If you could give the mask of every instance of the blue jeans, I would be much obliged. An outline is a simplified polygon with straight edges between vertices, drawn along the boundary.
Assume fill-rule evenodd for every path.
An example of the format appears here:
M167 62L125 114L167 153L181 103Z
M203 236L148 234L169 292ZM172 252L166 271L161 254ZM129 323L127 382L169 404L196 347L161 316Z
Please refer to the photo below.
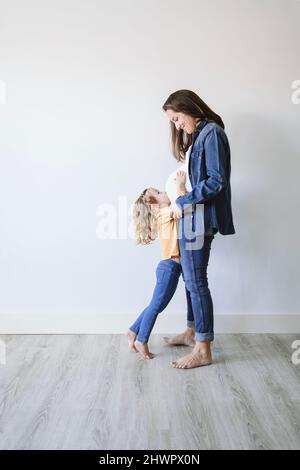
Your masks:
M142 312L130 328L130 330L137 334L137 340L142 343L147 343L157 317L167 306L175 293L182 270L181 268L181 264L171 259L161 260L156 269L156 285L150 303Z
M214 235L196 235L190 239L186 237L183 228L183 218L180 219L179 234L179 247L183 278L185 283L187 302L188 307L187 312L187 326L195 328L195 340L198 342L207 341L209 342L214 340L214 330L213 303L208 285L207 274L207 269L209 260L211 245Z

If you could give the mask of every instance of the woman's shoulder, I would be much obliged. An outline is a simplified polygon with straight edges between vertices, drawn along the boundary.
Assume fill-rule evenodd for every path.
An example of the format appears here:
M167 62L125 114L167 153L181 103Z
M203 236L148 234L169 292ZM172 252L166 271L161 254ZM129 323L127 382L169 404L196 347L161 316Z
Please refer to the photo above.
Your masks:
M209 133L214 131L221 134L225 134L225 131L220 125L213 121L209 121L205 127L204 127L203 131L205 131L206 132L202 134L205 135L209 134Z
M197 144L204 143L207 139L210 140L210 138L214 137L220 138L224 140L227 140L227 136L224 129L219 125L215 122L209 121L200 133L197 140Z

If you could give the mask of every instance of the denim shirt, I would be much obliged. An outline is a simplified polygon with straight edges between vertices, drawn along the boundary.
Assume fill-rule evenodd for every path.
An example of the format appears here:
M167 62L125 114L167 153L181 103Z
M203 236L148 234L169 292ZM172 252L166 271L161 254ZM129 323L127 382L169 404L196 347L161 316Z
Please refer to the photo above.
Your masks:
M196 205L200 203L204 203L205 234L213 234L218 231L224 235L236 233L233 222L231 203L231 188L230 184L231 164L230 148L228 140L224 130L217 123L206 120L201 120L192 136L192 147L189 162L189 176L193 190L176 199L176 203L183 211L186 204L193 204L194 209L193 213L195 220L197 216ZM193 220L193 226L197 227L197 221Z

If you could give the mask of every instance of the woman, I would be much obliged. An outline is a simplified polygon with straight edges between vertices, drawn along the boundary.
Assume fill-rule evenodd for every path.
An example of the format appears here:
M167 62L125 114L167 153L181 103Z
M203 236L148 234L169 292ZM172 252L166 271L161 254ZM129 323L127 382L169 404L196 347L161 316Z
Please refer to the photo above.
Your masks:
M179 90L170 95L163 106L171 125L172 152L178 162L184 162L187 150L191 147L188 169L190 181L193 189L189 193L185 191L184 183L180 188L180 195L176 200L177 205L183 213L180 223L179 247L183 276L185 282L187 301L192 308L188 308L187 328L184 333L173 338L164 338L169 345L185 344L194 346L191 353L173 362L172 366L176 368L192 368L211 364L212 360L210 344L214 339L213 304L207 280L207 269L212 241L217 232L223 235L234 234L235 230L232 217L230 175L231 171L230 154L230 148L221 117L211 110L205 102L194 92L187 90ZM204 204L204 235L197 230L197 208L200 204ZM192 216L184 214L185 209L193 205ZM192 219L192 238L189 228Z

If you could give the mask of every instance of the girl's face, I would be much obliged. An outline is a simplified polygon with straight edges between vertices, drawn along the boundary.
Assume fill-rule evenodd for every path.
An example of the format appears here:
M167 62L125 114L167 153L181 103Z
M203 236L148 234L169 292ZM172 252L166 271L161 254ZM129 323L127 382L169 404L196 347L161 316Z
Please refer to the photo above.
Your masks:
M160 205L158 206L169 205L171 204L171 202L166 192L163 192L155 188L149 188L148 193L149 194L154 197L157 202Z
M166 113L170 121L174 123L177 130L183 129L187 134L192 134L196 128L196 126L200 120L199 118L195 118L181 112L176 112L170 109L169 108L166 112Z

